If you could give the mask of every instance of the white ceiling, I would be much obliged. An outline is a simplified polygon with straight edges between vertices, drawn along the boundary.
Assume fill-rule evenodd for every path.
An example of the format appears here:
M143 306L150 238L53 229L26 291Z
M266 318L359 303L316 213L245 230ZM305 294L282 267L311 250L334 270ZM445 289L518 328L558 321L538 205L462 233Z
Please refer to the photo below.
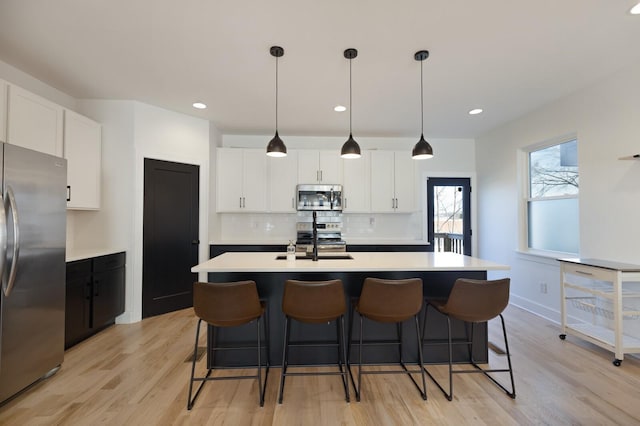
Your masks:
M640 17L627 13L636 0L481 0L113 0L0 0L0 59L77 98L133 99L211 120L222 133L270 134L274 131L275 59L268 53L271 45L281 45L286 53L279 61L279 131L286 143L286 135L348 135L349 113L334 113L335 104L348 105L349 64L342 54L345 48L358 48L359 56L353 60L353 136L420 136L420 66L413 53L426 48L432 55L424 62L425 130L426 137L473 137L592 83L640 59ZM206 111L195 111L190 105L198 99L210 105ZM476 107L484 108L485 113L471 117L466 111Z

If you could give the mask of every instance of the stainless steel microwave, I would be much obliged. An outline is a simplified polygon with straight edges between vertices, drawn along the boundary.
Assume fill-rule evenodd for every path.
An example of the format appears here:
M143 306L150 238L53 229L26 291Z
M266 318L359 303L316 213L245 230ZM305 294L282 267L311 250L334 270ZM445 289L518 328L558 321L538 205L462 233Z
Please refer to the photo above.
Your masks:
M342 185L320 184L301 184L296 187L297 201L297 210L300 211L314 210L318 211L322 210L331 211L342 211L342 193L343 195Z

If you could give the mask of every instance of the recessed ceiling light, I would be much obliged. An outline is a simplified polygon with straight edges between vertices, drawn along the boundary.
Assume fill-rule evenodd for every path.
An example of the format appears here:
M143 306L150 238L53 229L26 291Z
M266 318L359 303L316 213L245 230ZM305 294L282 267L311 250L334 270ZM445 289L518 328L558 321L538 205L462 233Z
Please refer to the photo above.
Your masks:
M201 102L195 102L191 105L195 108L198 109L206 109L207 107L207 105Z
M483 109L479 108L475 108L477 109L473 109L468 112L471 115L475 115L479 114L483 112Z
M634 15L639 15L640 13L640 3L637 4L631 8L630 13Z
M338 105L334 107L334 111L338 112L342 112L346 111L346 107L341 105Z

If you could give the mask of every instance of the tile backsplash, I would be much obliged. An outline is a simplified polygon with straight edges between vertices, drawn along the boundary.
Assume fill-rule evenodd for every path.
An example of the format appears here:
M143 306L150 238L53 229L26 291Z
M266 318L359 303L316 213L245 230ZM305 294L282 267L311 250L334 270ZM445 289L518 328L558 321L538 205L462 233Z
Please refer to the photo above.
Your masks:
M240 242L244 241L286 244L290 240L296 241L296 223L299 219L297 214L284 214L280 213L268 214L264 213L254 214L242 214L222 213L219 217L219 229L213 232L215 242ZM423 241L423 221L421 213L401 214L366 214L344 213L342 217L343 225L343 239L349 243L365 244L369 241L378 243L385 240L394 241Z

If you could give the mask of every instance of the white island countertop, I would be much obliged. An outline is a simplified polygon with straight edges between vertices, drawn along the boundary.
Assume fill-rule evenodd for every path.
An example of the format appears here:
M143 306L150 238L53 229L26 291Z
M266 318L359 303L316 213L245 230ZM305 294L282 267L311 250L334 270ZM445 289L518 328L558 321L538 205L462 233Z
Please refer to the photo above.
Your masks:
M510 270L509 266L495 263L477 258L453 253L411 252L354 252L340 253L349 255L354 259L320 259L316 261L308 259L298 259L294 261L282 260L275 260L286 253L268 252L227 252L193 267L191 271L195 273L202 272L323 272L392 271L479 271Z
M83 260L96 257L118 253L127 251L121 248L94 248L86 249L66 248L65 259L66 257L66 262L70 262L79 260Z

